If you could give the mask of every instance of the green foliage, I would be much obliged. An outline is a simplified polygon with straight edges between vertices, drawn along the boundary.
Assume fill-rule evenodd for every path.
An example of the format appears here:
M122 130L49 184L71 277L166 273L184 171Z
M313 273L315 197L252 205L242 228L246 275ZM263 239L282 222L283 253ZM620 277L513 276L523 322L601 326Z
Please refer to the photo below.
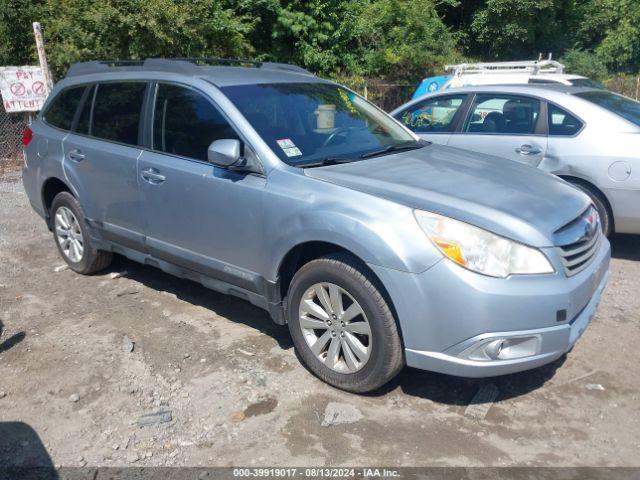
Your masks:
M337 0L289 0L283 1L272 30L273 48L271 54L280 61L292 61L324 75L330 75L346 69L357 68L358 62L353 47L359 32L357 24L358 16L367 2L363 0L348 2Z
M261 41L253 43L259 58L296 63L322 75L332 76L347 75L384 76L390 78L420 78L457 56L454 37L437 14L434 0L353 0L348 2L337 0L282 0L279 8L273 0L263 0L257 5L242 4L241 11L250 11L260 18Z
M232 10L223 8L219 3L202 0L192 0L186 3L170 0L109 0L98 2L90 0L48 0L44 16L51 18L46 24L47 40L52 47L50 51L50 62L55 72L62 73L71 62L94 59L136 59L150 57L211 56L245 56L251 52L251 47L244 36L251 28L251 20L234 14Z
M422 0L374 0L357 17L354 29L357 33L358 52L362 59L361 70L356 72L374 76L380 76L396 79L407 79L416 80L433 73L444 64L456 60L459 56L453 36L436 11L435 2Z
M133 59L160 56L215 56L249 58L296 63L324 76L347 79L354 84L361 84L364 78L380 78L384 81L412 82L442 70L443 64L458 62L465 58L481 60L512 60L536 58L539 53L553 52L556 57L562 56L571 71L597 78L606 77L606 70L632 72L640 70L640 0L214 0L0 0L0 65L36 63L31 22L40 21L43 26L49 60L56 76L61 76L72 62L95 59Z
M20 65L31 64L37 58L33 36L32 23L38 20L38 12L39 2L27 0L0 0L0 65Z
M580 11L582 20L578 33L578 41L588 48L593 48L600 59L612 70L630 72L638 72L640 68L640 3L636 0L590 0L581 5Z
M536 57L538 53L557 52L563 50L569 42L567 26L571 23L574 14L573 9L574 2L570 0L487 0L484 6L474 13L471 25L471 31L475 36L476 45L472 48L477 52L484 51L488 53L490 57L503 60L529 58Z
M595 53L577 49L571 49L566 52L560 61L565 65L566 71L575 74L584 76L595 80L602 81L606 79L609 74L605 64Z

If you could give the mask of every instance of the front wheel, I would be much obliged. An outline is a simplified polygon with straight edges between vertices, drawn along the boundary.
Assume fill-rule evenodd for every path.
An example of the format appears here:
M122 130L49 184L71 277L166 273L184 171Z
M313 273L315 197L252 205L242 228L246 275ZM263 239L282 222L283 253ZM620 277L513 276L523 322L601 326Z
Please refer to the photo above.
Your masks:
M377 389L393 378L400 370L404 363L402 344L395 319L381 291L377 281L364 265L345 255L330 255L307 263L296 273L292 281L287 303L288 323L296 350L308 369L325 382L338 388L354 392L365 392Z

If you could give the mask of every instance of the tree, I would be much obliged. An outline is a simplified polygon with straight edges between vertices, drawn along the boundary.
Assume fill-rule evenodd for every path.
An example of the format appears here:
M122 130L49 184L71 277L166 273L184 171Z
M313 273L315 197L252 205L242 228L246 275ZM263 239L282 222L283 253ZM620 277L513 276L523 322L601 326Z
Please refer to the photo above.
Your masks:
M566 71L575 74L584 76L599 81L604 81L608 76L608 71L605 64L595 53L578 49L571 49L566 52L560 61L565 65Z
M579 10L581 20L577 35L577 43L580 47L593 49L597 55L610 69L615 71L636 72L640 71L640 3L636 0L588 0L581 3Z
M0 65L19 65L32 64L37 57L35 49L32 25L33 22L38 20L38 13L41 2L36 2L28 0L0 0Z
M357 33L357 50L361 58L360 73L370 76L382 76L392 79L417 80L434 72L448 62L455 61L459 56L453 35L440 18L436 10L436 2L428 0L373 0L358 15L354 29Z
M37 19L42 23L50 65L55 75L61 76L72 62L100 59L137 59L149 57L212 56L249 56L253 50L245 36L252 28L253 20L224 7L220 3L203 0L193 0L186 2L171 0L104 0L100 2L89 0L44 0L40 2L21 0L16 4L10 0L0 0L7 3L0 11L0 40L5 40L0 50L4 64L30 61L34 61L31 22Z
M277 18L272 30L273 54L278 60L296 63L322 75L334 75L341 71L357 68L358 62L353 47L358 34L357 17L368 2L364 0L356 0L349 2L337 0L289 0L282 2L282 7L278 10Z
M559 55L571 42L570 33L575 17L574 0L487 0L484 7L475 12L470 31L476 38L471 53L479 54L483 57L504 60L512 60L535 57L539 53L554 52Z

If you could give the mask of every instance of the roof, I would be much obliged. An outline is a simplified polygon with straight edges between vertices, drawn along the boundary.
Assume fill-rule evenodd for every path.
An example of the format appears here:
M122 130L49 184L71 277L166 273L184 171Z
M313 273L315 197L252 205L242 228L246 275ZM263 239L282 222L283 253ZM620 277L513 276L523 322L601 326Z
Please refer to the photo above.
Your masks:
M107 60L76 63L71 66L66 77L81 77L87 75L106 74L111 77L115 74L122 73L141 73L162 72L206 79L219 86L262 83L310 82L321 81L310 72L296 65L268 62L258 62L232 59L200 58L153 59L142 60Z
M549 79L568 80L589 78L580 75L572 74L563 74L545 73L541 73L536 75L531 75L532 78Z
M468 86L436 91L432 95L439 95L469 92L499 92L519 94L542 95L546 92L552 92L570 94L571 95L582 92L598 90L592 87L579 87L575 85L551 84L502 84L480 85Z

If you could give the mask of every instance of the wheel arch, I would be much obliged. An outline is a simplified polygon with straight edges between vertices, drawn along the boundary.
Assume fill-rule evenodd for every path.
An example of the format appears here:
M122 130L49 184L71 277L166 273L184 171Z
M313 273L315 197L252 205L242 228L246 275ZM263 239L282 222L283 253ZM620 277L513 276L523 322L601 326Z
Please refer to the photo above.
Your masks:
M570 183L579 185L586 189L590 191L599 198L607 209L610 217L611 227L611 233L615 232L615 220L612 206L609 200L602 190L595 185L591 182L583 178L570 175L557 175L562 179Z
M76 196L73 191L66 182L56 177L48 177L43 183L41 191L42 201L47 221L50 228L50 210L54 199L60 192L67 192L73 196Z
M317 241L313 240L300 243L292 247L284 256L278 267L278 274L279 296L284 306L288 294L292 279L297 271L304 265L313 260L332 254L342 254L351 258L373 282L383 296L395 318L401 338L402 334L401 327L393 301L387 289L382 281L360 256L349 249L335 243L324 241Z

